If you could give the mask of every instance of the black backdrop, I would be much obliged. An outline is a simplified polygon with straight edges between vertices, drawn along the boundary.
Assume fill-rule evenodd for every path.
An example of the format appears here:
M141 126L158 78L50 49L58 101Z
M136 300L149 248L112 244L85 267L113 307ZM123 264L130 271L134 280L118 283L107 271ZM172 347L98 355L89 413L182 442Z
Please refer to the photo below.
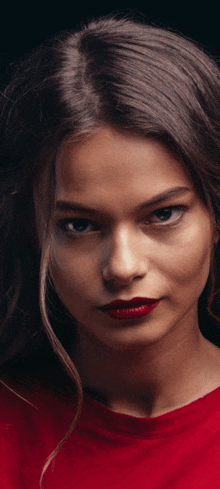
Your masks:
M142 14L145 19L158 25L170 27L201 43L214 55L220 58L220 11L217 1L201 2L193 1L189 2L178 0L174 1L160 0L124 2L122 1L98 0L64 0L44 1L29 0L29 2L20 0L2 0L0 8L0 60L1 82L3 86L7 78L7 67L14 59L31 50L53 34L61 30L70 29L93 17L119 12L127 14L132 10L141 17Z

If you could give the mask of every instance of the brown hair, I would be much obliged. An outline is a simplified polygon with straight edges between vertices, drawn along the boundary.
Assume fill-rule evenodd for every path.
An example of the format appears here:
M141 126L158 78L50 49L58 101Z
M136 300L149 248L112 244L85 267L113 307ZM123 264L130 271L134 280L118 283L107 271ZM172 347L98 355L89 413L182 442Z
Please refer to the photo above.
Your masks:
M55 183L54 169L58 152L66 140L82 140L100 124L109 124L145 137L156 137L175 150L190 173L199 194L207 206L219 232L220 209L220 72L217 64L194 43L175 33L131 20L107 17L92 21L78 32L63 32L20 61L15 67L12 78L1 98L0 199L1 224L0 287L2 363L7 364L24 352L27 356L38 336L42 340L42 321L53 348L78 388L80 403L82 398L80 379L65 345L68 332L72 335L76 324L59 301L49 279L48 267L50 251L50 216L53 209L53 199ZM220 309L219 288L220 284L219 249L218 243L214 251L212 267L208 281L199 301L199 322L201 330L205 337L220 345L219 325ZM45 187L46 234L41 253L38 247L35 228L33 197L33 187L39 176L46 168L47 177ZM59 304L60 321L67 324L67 336L62 338L59 325L48 306L51 302L50 293ZM40 279L40 307L39 302L39 275Z

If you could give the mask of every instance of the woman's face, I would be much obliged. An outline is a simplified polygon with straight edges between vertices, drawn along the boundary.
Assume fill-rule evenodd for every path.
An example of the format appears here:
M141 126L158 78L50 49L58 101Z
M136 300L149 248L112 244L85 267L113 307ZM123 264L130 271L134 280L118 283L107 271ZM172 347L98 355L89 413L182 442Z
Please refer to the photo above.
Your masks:
M161 142L121 133L108 127L101 127L86 141L77 145L69 144L64 148L57 166L57 177L55 230L52 246L51 265L54 283L59 294L67 308L77 321L80 329L103 344L118 349L125 349L152 344L171 334L178 334L183 328L192 332L198 329L197 316L198 299L204 288L209 274L213 235L209 213L193 187L192 181L180 161ZM148 305L142 306L143 315L137 313L141 310L136 303L136 313L133 318L116 312L103 311L98 308L115 300L127 301L138 297L158 300L156 307L147 309Z

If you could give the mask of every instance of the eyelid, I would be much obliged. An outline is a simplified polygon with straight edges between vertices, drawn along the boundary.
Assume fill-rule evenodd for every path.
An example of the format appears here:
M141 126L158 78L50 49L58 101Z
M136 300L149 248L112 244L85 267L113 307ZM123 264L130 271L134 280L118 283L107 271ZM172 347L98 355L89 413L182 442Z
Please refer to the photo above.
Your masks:
M156 226L160 226L164 227L173 226L178 223L183 216L184 212L186 212L188 208L186 205L180 205L176 204L178 205L169 205L161 207L156 209L150 214L148 223ZM157 222L152 220L151 221L151 217L156 215L156 212L159 212L165 210L168 209L172 211L176 211L179 212L179 216L175 219L171 220L169 219L166 221L159 221L159 217Z
M56 228L60 231L67 235L74 237L82 235L90 234L91 233L100 230L100 226L93 220L89 219L85 217L80 217L76 217L60 219L56 224ZM75 221L83 221L88 224L86 225L88 226L90 225L94 227L94 229L86 232L80 231L75 230L75 232L68 229L64 227L70 223L72 223Z

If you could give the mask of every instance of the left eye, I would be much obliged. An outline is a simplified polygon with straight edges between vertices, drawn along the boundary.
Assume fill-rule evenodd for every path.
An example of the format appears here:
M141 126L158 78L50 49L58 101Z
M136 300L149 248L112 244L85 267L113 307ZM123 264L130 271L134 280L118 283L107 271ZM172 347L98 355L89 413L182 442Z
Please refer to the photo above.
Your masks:
M77 235L80 234L84 234L89 233L98 229L98 226L94 223L87 219L79 218L73 218L75 219L68 220L64 220L59 223L59 226L63 232L68 234L68 233Z
M164 225L168 224L172 224L178 221L182 216L184 210L184 206L172 206L168 207L165 207L157 210L153 212L151 217L149 221L156 224L160 224Z

